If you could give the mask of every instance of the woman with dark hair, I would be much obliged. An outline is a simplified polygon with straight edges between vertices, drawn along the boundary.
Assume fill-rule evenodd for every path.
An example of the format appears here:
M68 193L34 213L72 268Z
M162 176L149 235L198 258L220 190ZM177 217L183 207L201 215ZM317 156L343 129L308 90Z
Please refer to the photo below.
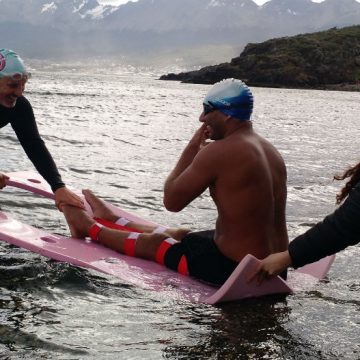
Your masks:
M326 256L331 255L342 250L351 245L354 245L360 242L360 163L345 171L344 175L336 176L333 179L340 180L350 179L336 196L336 203L340 205L333 213L325 217L324 220L318 223L303 234L297 237L290 243L287 251L272 254L261 261L251 279L257 278L258 283L272 276L280 274L289 266L297 268L316 261Z

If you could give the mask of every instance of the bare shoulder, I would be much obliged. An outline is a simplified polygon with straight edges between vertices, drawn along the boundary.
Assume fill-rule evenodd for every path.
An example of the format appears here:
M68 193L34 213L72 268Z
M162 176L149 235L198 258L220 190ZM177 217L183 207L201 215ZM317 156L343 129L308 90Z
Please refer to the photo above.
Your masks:
M284 168L285 170L285 163L280 153L272 143L254 132L248 135L232 136L219 140L213 142L209 144L200 151L197 156L197 161L210 164L212 166L216 164L220 167L225 166L228 164L240 164L243 169L247 166L254 166L254 164L259 164L259 160L263 160L270 163L274 166Z
M240 137L236 143L237 149L234 149L234 151L238 150L240 159L245 162L245 161L250 165L254 166L258 168L260 164L267 166L275 167L277 171L282 173L286 172L286 168L285 163L282 156L276 147L268 140L264 138L260 135L252 131L249 135Z
M224 149L225 141L223 140L218 140L209 143L201 149L197 155L198 158L203 159L212 158L213 160L222 155L226 150Z
M264 154L266 161L270 166L272 170L273 176L276 176L276 178L281 179L286 182L287 176L287 171L285 162L280 152L276 147L276 146L266 139L261 137L259 137L262 146L264 150Z
M270 142L270 141L264 138L260 137L262 144L264 148L269 159L279 163L279 165L283 165L285 168L285 163L283 158L280 152L276 147L275 145Z

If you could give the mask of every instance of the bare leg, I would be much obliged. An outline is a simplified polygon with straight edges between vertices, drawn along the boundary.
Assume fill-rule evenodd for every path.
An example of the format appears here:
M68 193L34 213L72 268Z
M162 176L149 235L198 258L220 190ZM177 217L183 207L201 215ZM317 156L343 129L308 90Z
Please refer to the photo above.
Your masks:
M96 196L95 195L91 190L85 189L82 192L86 200L89 204L91 207L94 214L94 217L100 218L113 222L115 222L119 217L113 213L113 211L107 206L105 202Z
M63 206L63 211L64 215L69 227L72 237L79 238L84 238L88 236L89 230L90 228L95 222L86 212L78 208L71 206Z
M85 211L73 206L63 206L63 212L69 227L72 236L76 238L83 238L87 237L91 227L95 222ZM167 237L165 234L140 234L136 244L136 248L135 252L135 256L154 261L157 250L162 241ZM111 229L104 227L100 232L98 238L98 242L116 251L123 253L124 251L124 244L130 233L123 231Z
M92 209L95 217L114 222L118 219L118 216L114 214L112 210L107 206L105 202L96 196L92 191L88 190L82 190L83 194L87 202L88 202ZM164 233L173 238L180 241L191 229L175 228L167 228ZM147 225L140 224L136 222L131 221L126 225L132 228L137 229L146 233L152 233L156 228L155 226Z

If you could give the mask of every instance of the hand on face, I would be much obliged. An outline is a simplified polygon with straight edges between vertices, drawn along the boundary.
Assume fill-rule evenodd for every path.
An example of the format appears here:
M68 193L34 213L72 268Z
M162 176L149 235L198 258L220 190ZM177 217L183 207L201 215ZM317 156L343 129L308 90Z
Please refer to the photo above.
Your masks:
M260 285L263 281L280 274L288 267L291 265L291 258L288 251L283 251L285 252L275 253L270 255L261 261L248 278L248 283L256 279L257 284Z
M64 205L68 205L80 208L84 210L85 210L85 206L83 200L77 195L66 187L58 188L55 192L55 203L57 207L61 212Z
M0 189L4 188L6 185L6 180L7 180L10 178L4 174L0 173Z
M195 132L191 141L199 147L199 150L208 144L207 140L209 139L209 134L207 128L207 126L203 123Z

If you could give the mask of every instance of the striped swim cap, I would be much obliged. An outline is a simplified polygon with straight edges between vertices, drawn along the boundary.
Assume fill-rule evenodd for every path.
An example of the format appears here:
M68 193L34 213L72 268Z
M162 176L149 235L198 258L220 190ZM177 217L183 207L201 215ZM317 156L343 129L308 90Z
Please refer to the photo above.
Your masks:
M232 79L225 79L215 84L206 95L203 102L205 105L209 105L225 114L236 118L243 121L247 121L250 120L253 108L253 96L247 85L242 80Z
M13 77L17 75L20 76L28 76L25 66L22 59L14 52L10 50L2 48L0 50L0 78L7 77Z

